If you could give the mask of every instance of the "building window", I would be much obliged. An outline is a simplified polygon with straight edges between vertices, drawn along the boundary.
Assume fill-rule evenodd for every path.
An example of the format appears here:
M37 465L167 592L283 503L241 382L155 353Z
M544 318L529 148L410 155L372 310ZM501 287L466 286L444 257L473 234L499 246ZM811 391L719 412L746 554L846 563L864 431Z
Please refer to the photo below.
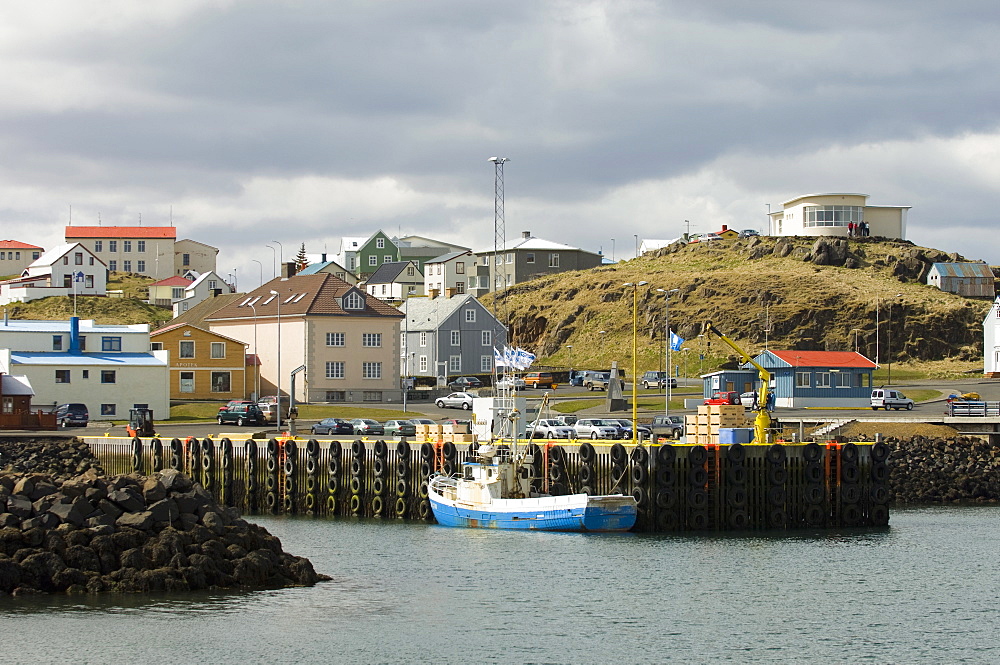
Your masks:
M423 373L427 372L428 368L428 357L425 355L420 355L419 358L419 372Z
M382 371L382 362L362 362L362 379L381 379Z
M117 261L113 260L109 260L108 267L109 271L113 272L117 271Z
M795 384L796 388L807 388L811 387L811 378L809 372L796 372L795 379Z
M144 240L138 240L137 243L137 251L143 254L146 250L146 244Z
M345 346L345 333L341 332L328 332L326 335L326 345L329 347L341 347Z
M344 309L361 310L365 308L365 302L363 296L356 292L350 292L344 299Z
M123 240L123 251L126 252L131 252L132 250L132 241L130 240Z
M7 414L13 414L13 397L3 397L2 413Z
M804 217L803 227L828 227L833 226L844 227L851 223L859 223L863 221L863 214L864 208L856 206L831 205L827 206L807 206L803 207Z
M179 341L179 358L191 359L195 358L195 341Z
M70 383L70 370L67 370L55 370L55 383Z
M412 265L407 267L407 276L411 277L415 275L415 269Z
M89 379L89 370L85 369L81 371L83 380L84 379Z
M85 278L85 288L94 288L94 276L92 275L86 275Z
M73 283L71 274L63 275L63 288L72 288Z
M375 255L371 255L368 257L369 261L369 266L377 266L377 256Z
M525 262L528 264L534 264L535 262L535 254L532 252L528 252L525 256Z
M458 281L455 285L455 289L457 294L464 294L465 292L465 285L464 281Z
M330 402L346 402L346 393L343 391L325 391L325 401Z
M377 238L376 241L376 248L379 249L383 249L385 246L385 239L383 238Z
M83 256L82 252L77 252L75 253L74 254L74 264L77 265L83 265Z
M124 272L131 272L132 265L130 260L126 260L124 261L123 262L123 268Z
M112 416L116 415L116 404L101 404L100 406L101 416Z
M457 330L451 330L450 333L450 338L451 346L461 346L461 331Z
M548 267L553 268L558 268L560 264L559 253L554 253L549 255L549 262Z
M225 346L226 346L224 342L211 342L210 357L214 359L222 359L226 357Z
M465 310L465 323L476 323L476 309L470 308Z
M91 257L88 257L88 264L91 266L95 265L95 260L93 256L89 256Z
M163 343L161 342L151 342L150 350L153 351L162 350L163 348Z
M211 374L211 391L215 393L227 393L231 392L231 376L229 371L213 371Z
M182 254L182 266L186 266L184 267L190 266L190 255L189 253L186 253Z
M514 264L514 254L512 253L507 253L506 258L506 263L509 264Z
M816 388L827 388L831 387L831 376L829 372L816 372Z
M120 352L122 349L121 345L122 339L121 337L116 337L104 336L102 339L102 352Z
M172 299L182 299L184 296L184 287L172 287Z
M463 262L456 262L456 274L465 274L465 263Z
M381 333L363 333L362 346L365 347L381 347L381 343L382 337Z
M40 258L40 252L36 251L33 251L32 254L32 259L34 260L38 260L36 259Z
M453 355L449 357L449 372L457 373L462 371L461 366L461 355Z
M61 351L63 347L63 339L62 335L53 335L52 340L52 351Z
M381 294L384 295L386 294L387 290L387 286L386 284L382 284L381 287Z
M481 333L482 346L492 346L492 330L483 330Z
M79 339L80 350L82 351L86 351L86 337L81 335Z
M108 244L109 250L109 252L113 253L117 252L117 241L115 240L109 240Z
M342 361L327 361L325 364L325 375L327 379L345 379L345 363Z
M112 384L116 383L116 370L101 370L101 384Z
M362 391L362 400L365 402L382 402L382 391Z
M214 291L217 287L217 280L208 280L208 286L209 290Z
M383 263L388 263L392 262L392 258L394 258L390 255L384 255L383 258Z
M94 244L94 248L95 252L102 252L103 250L103 241L99 240L97 240Z
M491 355L481 355L481 363L480 372L491 372L493 369L493 363L494 357Z
M419 346L423 347L427 347L427 332L423 331L419 333Z
M146 266L145 261L141 260L137 262L137 271L141 273L141 272L145 272L146 268Z

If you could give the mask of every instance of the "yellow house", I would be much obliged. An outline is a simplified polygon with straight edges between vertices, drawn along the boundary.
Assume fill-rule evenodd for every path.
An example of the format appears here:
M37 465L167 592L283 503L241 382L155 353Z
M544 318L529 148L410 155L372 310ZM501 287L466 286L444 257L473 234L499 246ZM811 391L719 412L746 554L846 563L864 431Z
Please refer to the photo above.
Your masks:
M180 323L162 328L150 334L152 350L167 350L170 354L170 378L169 382L170 398L174 400L195 399L206 399L217 400L248 399L255 391L257 361L256 357L247 353L247 346L241 341L185 323Z

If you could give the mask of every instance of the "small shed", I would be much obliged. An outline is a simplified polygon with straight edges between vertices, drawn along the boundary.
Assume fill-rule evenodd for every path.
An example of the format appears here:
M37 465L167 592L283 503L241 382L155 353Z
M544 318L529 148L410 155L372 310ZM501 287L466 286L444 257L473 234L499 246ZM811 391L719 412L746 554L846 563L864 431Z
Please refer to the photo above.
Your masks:
M927 277L927 284L938 288L943 291L971 297L995 297L994 275L989 266L984 263L978 262L963 263L957 262L934 263L929 270Z
M753 359L771 373L776 406L801 408L813 406L834 407L865 407L869 405L872 385L872 374L878 365L858 352L846 351L767 350Z
M56 429L55 415L51 413L31 412L31 400L35 393L27 376L0 373L0 430L23 430Z
M755 391L759 382L757 370L738 369L736 370L722 370L702 375L703 385L703 396L708 399L716 392L724 391L729 392L734 391L740 393Z

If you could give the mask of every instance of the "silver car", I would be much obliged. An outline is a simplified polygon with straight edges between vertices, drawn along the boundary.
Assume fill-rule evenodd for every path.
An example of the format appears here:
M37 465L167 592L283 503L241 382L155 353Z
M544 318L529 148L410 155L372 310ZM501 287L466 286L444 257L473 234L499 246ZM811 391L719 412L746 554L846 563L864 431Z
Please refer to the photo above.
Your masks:
M576 438L581 439L616 439L619 437L620 429L618 422L607 421L600 419L579 419L574 426Z
M557 419L540 419L528 427L529 431L533 431L533 438L558 439L569 439L575 437L575 432L573 428L567 426Z
M471 410L474 397L470 394L465 392L455 392L437 399L435 403L438 408L460 408L466 410Z

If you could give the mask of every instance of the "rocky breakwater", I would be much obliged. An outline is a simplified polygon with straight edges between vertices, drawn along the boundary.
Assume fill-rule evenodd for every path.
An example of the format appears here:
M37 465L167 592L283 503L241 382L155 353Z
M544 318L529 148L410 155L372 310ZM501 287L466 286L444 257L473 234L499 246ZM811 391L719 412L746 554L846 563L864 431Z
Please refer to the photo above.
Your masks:
M253 589L311 585L328 577L316 574L310 561L283 552L280 540L258 526L241 519L233 509L220 506L203 488L173 469L146 477L137 475L104 477L92 468L81 475L60 481L46 474L2 474L0 482L0 593L17 595L44 592L83 593L173 591L238 588Z
M977 438L960 437L943 439L916 436L905 440L886 438L891 450L889 461L890 473L890 486L895 504L959 502L1000 502L1000 448Z

